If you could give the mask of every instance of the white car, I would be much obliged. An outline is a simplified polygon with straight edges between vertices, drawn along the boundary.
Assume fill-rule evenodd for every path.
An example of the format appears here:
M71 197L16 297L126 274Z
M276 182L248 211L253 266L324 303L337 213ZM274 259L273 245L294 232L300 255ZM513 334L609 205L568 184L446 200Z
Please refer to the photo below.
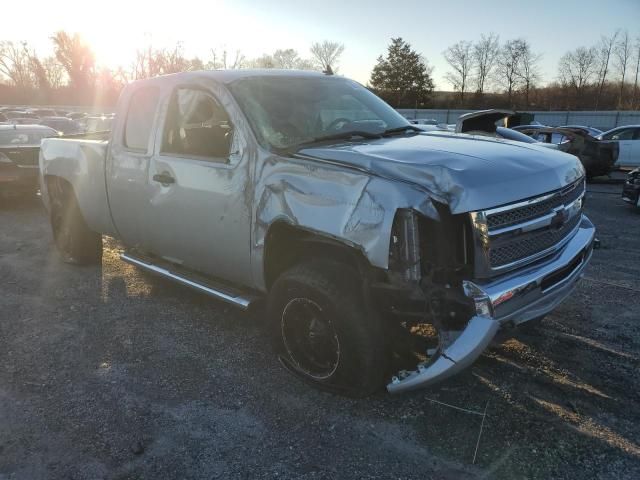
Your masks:
M618 159L615 164L616 166L629 167L636 167L640 166L640 125L629 125L615 128L601 134L598 138L602 140L609 140L618 141L619 147L619 152Z

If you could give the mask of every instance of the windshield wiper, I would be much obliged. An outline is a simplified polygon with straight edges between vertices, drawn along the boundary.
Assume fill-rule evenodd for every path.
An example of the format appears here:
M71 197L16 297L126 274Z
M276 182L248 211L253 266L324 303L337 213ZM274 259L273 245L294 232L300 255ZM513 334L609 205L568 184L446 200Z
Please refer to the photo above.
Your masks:
M326 141L337 140L347 140L351 139L355 137L361 137L367 139L376 139L381 138L383 132L377 133L366 131L352 131L340 132L333 134L315 137L309 140L304 141L296 144L292 147L297 148L302 146L309 145Z
M389 129L388 129L383 132L382 131L382 135L391 135L396 133L400 133L408 131L418 132L422 132L423 131L419 128L412 125L406 125L398 127Z

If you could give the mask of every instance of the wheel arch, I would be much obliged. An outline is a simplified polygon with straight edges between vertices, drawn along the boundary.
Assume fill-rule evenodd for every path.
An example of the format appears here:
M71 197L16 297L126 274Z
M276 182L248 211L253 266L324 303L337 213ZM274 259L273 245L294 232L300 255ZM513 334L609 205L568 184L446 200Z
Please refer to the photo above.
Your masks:
M46 208L50 209L48 189L52 178L60 178L70 185L87 225L94 231L113 235L117 234L112 223L106 193L105 170L105 164L107 156L107 141L49 138L43 141L39 155L40 183L42 198Z
M376 269L370 263L362 250L355 245L340 239L334 238L323 233L292 224L283 220L279 220L273 223L268 230L265 238L264 263L263 268L265 285L268 291L280 274L298 262L306 260L327 259L351 266L363 275L369 274Z

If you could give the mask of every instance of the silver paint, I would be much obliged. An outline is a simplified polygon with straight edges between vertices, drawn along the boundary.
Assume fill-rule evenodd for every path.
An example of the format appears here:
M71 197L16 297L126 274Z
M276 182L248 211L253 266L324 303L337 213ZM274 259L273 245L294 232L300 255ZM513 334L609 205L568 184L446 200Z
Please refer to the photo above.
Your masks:
M490 209L557 190L584 176L580 162L573 156L516 142L440 132L405 135L305 149L289 156L276 155L260 146L241 111L225 84L250 75L283 75L276 71L236 71L232 72L195 72L165 76L129 84L121 96L111 141L44 139L40 159L43 199L47 199L44 175L55 175L66 179L73 187L85 219L93 230L122 238L127 245L139 247L187 267L234 282L238 285L265 292L265 243L271 227L283 223L336 240L359 250L372 266L387 269L392 225L398 209L408 209L438 221L439 216L433 202L445 203L454 214ZM477 285L490 299L495 318L476 314L455 342L446 348L442 357L431 366L389 386L389 390L398 391L435 381L455 373L473 362L490 341L502 320L524 321L551 309L567 295L588 260L594 228L584 217L578 233L543 267L529 267L489 284ZM235 130L231 156L222 163L164 155L161 151L162 124L172 89L184 85L196 85L211 92L226 109ZM121 142L128 98L138 87L156 84L162 91L148 152L136 153L125 150ZM554 291L541 291L542 277L569 263L581 248L587 251L580 266ZM168 186L152 181L153 174L169 172L177 182ZM302 79L319 73L291 72Z

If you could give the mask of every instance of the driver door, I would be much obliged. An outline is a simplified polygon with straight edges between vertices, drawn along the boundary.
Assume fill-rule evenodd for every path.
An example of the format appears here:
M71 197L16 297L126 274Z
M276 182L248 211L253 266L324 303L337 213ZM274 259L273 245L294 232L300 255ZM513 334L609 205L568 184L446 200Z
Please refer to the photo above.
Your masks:
M248 153L240 132L235 131L229 116L213 93L202 86L180 86L173 91L165 114L161 135L150 163L149 172L150 193L147 216L153 230L150 243L152 252L178 265L243 285L251 285L250 254L250 226L251 210L245 194L249 186Z

